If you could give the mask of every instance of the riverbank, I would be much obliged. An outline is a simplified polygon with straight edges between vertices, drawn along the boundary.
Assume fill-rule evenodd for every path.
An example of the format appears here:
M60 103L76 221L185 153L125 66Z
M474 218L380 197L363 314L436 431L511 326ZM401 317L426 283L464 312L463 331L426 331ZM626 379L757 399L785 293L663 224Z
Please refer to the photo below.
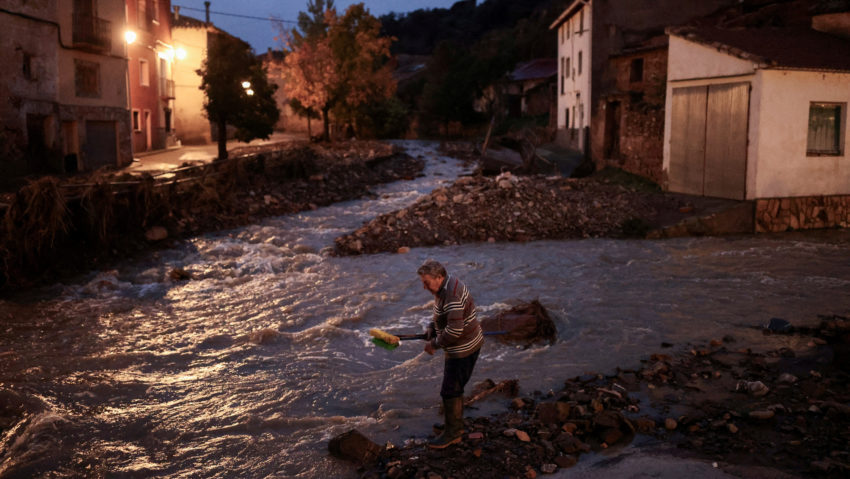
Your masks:
M583 178L565 178L560 176L500 174L494 177L480 174L462 177L448 187L438 189L407 208L377 217L354 232L336 239L336 252L341 255L404 251L412 247L451 245L474 242L521 242L550 239L573 239L607 237L622 238L653 238L713 234L739 234L752 232L752 203L663 192L654 183L615 169L607 169Z
M383 449L374 465L362 468L362 478L417 478L508 477L531 479L574 467L584 455L612 451L632 443L666 443L678 449L678 456L706 462L737 477L846 477L850 470L850 319L839 316L821 317L820 324L810 328L795 328L782 320L772 320L763 331L773 340L750 344L728 335L700 345L660 345L660 351L643 359L641 369L587 374L565 380L564 390L503 399L507 410L485 418L467 410L463 443L441 451L427 449L425 437L411 439L403 446Z
M0 228L0 285L9 290L17 290L56 280L118 261L148 249L168 246L173 241L207 232L228 229L256 222L265 217L294 213L368 195L372 185L416 177L422 170L424 161L407 156L398 148L385 143L363 141L320 145L307 142L284 143L242 148L232 151L230 160L170 170L155 176L149 173L103 172L65 178L43 177L3 199L4 213Z

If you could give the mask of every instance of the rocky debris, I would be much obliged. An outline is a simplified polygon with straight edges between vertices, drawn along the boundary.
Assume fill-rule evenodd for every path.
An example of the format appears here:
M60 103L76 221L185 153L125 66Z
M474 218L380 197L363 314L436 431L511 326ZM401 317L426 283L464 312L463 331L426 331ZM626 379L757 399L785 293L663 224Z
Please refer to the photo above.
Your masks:
M824 316L815 328L793 328L795 350L784 347L759 353L727 336L703 346L690 346L675 354L652 354L637 371L617 369L612 375L588 374L566 380L563 391L544 394L536 392L530 397L512 397L504 412L485 417L466 417L464 442L439 452L426 448L422 439L409 441L404 447L385 450L376 464L363 470L363 477L423 478L430 477L534 477L574 466L584 453L627 444L638 434L670 442L733 471L757 471L761 477L800 476L842 478L850 474L850 362L845 360L850 344L850 320L839 316ZM472 398L496 386L490 379L473 391ZM751 394L753 383L762 383L754 389L766 393Z
M103 171L61 179L45 177L9 195L9 205L0 220L0 287L25 288L45 279L53 281L58 277L108 263L147 248L166 246L173 240L188 236L255 223L262 218L313 209L336 202L371 195L370 187L377 184L413 178L421 173L425 162L401 153L397 147L377 142L343 142L330 144L288 143L243 148L232 152L230 159L199 166L184 167L156 177L146 173L138 177L128 173Z
M686 217L689 213L681 213L679 208L693 201L690 197L668 193L648 192L643 187L610 180L604 175L578 179L555 176L519 176L509 173L503 173L495 177L477 176L460 177L453 185L435 190L407 208L382 215L349 234L336 239L336 252L341 255L395 252L404 247L447 245L473 242L520 241L598 237L644 237L650 230Z

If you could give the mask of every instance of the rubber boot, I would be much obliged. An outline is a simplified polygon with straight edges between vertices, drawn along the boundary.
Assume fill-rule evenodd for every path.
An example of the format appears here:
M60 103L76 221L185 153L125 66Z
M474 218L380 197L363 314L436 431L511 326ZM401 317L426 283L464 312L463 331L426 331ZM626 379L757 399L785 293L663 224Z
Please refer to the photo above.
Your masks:
M443 449L453 444L461 442L463 431L463 397L443 399L443 405L445 421L445 427L443 433L429 442L429 447L433 449Z

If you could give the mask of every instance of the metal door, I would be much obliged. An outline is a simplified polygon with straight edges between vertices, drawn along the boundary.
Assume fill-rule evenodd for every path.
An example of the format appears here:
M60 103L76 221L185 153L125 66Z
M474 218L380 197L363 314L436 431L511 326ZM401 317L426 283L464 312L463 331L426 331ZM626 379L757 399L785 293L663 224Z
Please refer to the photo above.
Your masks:
M87 169L95 169L105 166L113 166L117 165L117 145L116 126L114 121L98 121L86 120L86 156L85 161Z
M749 101L749 82L740 83L673 88L671 120L670 164L668 173L669 191L700 195L744 200L746 191L746 171Z

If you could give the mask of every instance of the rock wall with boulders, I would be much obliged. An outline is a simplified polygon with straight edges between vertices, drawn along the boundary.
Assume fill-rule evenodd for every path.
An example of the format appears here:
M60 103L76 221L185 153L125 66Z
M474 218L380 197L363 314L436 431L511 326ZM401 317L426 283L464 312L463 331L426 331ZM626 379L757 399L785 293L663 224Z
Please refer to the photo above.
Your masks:
M836 227L848 227L850 223L850 195L839 195L835 196L827 196L761 199L756 200L755 217L755 229L756 233L777 232L805 229L816 229Z

